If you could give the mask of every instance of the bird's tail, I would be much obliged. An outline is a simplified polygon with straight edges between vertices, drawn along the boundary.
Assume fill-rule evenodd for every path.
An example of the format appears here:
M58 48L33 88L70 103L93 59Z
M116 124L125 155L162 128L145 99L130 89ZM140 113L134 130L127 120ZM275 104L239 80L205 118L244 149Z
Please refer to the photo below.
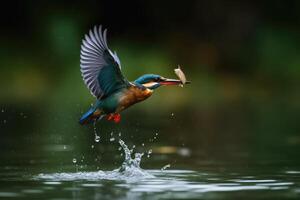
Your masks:
M98 109L92 108L89 110L84 114L83 115L80 119L79 122L81 125L84 125L92 123L96 121L102 116L100 111Z

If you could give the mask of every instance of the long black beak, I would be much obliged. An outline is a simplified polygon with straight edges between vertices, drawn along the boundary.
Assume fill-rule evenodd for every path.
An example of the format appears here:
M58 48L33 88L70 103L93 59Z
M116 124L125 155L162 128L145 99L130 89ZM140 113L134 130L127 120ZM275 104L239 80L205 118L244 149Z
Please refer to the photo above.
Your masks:
M162 80L158 82L162 85L178 85L183 84L181 80L175 79L162 79ZM186 81L185 85L186 84L190 84L191 82L190 81Z

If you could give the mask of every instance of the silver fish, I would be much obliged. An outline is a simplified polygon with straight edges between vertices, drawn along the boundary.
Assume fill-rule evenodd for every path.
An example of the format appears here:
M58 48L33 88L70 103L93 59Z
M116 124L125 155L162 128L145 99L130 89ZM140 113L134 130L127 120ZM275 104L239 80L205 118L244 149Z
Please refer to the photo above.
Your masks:
M178 64L178 68L174 69L175 74L176 74L181 81L182 83L181 87L183 87L184 83L185 85L187 81L185 75L181 69L179 65Z

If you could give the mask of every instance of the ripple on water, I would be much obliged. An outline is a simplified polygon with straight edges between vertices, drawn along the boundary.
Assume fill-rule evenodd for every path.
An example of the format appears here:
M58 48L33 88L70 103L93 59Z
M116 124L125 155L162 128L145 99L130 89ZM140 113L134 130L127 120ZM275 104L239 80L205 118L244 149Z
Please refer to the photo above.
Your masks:
M267 180L269 179L264 180L266 179L233 179L232 181L239 183L261 183L272 182L276 182L276 180L271 179Z
M284 173L291 174L300 174L300 171L287 171Z
M87 172L65 173L40 174L34 178L39 179L52 180L53 182L48 181L44 183L46 184L52 184L59 183L56 181L64 181L85 180L89 181L106 180L123 180L130 181L139 180L147 178L153 178L153 175L141 169L130 168L130 170L125 171L121 172L117 169L112 171L107 171Z
M83 183L85 184L81 184L81 186L86 187L101 187L102 185L103 184L91 183Z
M278 182L274 183L260 183L256 185L267 186L285 186L292 185L295 183L291 182Z
M35 189L26 189L22 190L22 193L33 194L38 194L43 193L43 190Z
M60 185L61 183L62 182L54 181L48 181L44 182L44 184L49 185Z
M223 174L198 172L190 170L144 170L140 168L140 164L143 154L136 153L133 159L132 152L123 141L119 139L119 143L124 152L125 158L120 168L110 171L83 172L67 173L62 173L40 174L33 179L38 180L42 180L43 184L48 187L62 187L66 183L63 181L68 181L83 180L83 182L78 183L79 185L72 187L66 184L67 187L63 189L72 191L83 190L90 188L96 188L105 187L105 182L101 182L101 180L117 180L111 187L124 188L132 193L149 192L162 194L161 198L165 198L169 198L168 194L176 193L178 199L180 195L188 192L190 198L196 197L195 198L210 192L227 192L244 191L275 190L287 190L293 187L295 194L300 192L296 184L290 180L282 180L272 179L276 176L271 176L267 178L263 178L259 176L249 176L236 173ZM286 171L284 173L289 177L293 175L287 175L288 174L297 174L299 171ZM2 196L7 195L14 195L9 193L2 193Z
M16 197L20 196L20 194L12 192L0 192L0 196L1 198L4 197L2 198L7 197Z

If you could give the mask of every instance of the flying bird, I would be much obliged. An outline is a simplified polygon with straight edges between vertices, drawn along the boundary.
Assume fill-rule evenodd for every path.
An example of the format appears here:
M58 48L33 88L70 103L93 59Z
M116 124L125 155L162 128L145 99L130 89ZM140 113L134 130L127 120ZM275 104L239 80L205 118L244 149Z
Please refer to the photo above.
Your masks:
M165 78L159 75L153 74L146 74L131 82L124 77L121 71L121 63L116 53L111 51L108 47L107 40L107 29L102 30L102 26L96 26L88 32L82 42L80 56L80 68L83 80L90 92L96 99L95 104L80 118L79 123L83 125L95 122L106 116L107 120L112 120L117 123L121 118L120 112L134 104L143 101L152 95L153 91L163 85L179 85L183 84L181 80ZM188 80L186 83L190 83Z

